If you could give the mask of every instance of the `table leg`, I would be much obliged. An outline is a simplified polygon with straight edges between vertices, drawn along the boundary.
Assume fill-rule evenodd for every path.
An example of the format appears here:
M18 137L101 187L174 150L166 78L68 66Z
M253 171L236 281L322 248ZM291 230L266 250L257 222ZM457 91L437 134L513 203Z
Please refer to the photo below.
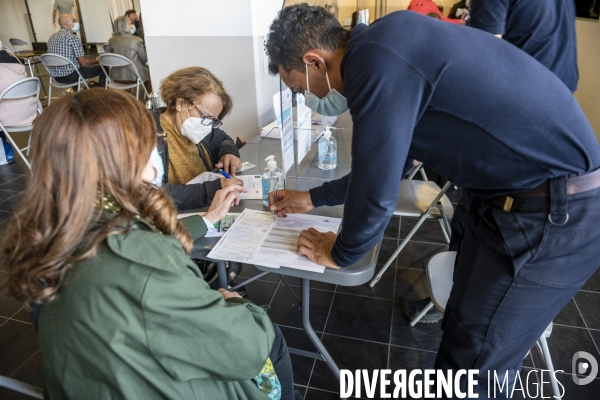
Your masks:
M333 373L338 382L340 381L340 370L315 332L310 323L309 316L310 292L310 280L303 278L301 283L302 299L301 307L303 328L311 341L320 354L323 356L324 360Z
M217 267L219 283L219 287L224 289L228 289L228 284L226 262L224 261L217 261Z

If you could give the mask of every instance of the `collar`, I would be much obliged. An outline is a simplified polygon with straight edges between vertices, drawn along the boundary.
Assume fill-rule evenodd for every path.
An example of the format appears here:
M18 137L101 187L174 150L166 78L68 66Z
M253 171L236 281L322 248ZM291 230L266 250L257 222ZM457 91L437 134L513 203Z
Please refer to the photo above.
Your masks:
M62 27L61 26L60 31L68 33L73 34L71 31L66 28Z
M350 35L350 39L354 38L357 35L363 31L368 27L366 24L360 23L361 24L357 24L352 30Z

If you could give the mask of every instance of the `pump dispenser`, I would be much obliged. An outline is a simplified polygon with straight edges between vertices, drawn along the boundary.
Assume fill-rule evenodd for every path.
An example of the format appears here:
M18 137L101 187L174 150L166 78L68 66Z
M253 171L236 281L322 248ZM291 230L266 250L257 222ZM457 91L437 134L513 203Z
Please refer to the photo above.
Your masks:
M270 155L264 160L267 161L267 168L264 169L262 175L262 183L263 205L269 207L269 193L278 190L284 190L284 175L282 170L277 167L277 163L274 159L274 155Z
M329 126L327 125L325 129L321 138L318 143L318 168L325 170L334 170L337 166L337 140L332 136L331 131Z

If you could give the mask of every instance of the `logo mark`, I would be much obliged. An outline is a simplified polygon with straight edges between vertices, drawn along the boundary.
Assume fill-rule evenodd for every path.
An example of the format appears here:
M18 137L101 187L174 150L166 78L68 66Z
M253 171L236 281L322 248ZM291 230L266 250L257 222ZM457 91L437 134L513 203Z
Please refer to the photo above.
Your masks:
M586 385L590 383L597 377L598 373L598 362L591 354L584 351L580 351L575 353L572 359L572 371L579 375L583 375L589 373L588 377L581 378L574 374L573 377L574 383L578 385ZM587 361L577 361L583 359Z

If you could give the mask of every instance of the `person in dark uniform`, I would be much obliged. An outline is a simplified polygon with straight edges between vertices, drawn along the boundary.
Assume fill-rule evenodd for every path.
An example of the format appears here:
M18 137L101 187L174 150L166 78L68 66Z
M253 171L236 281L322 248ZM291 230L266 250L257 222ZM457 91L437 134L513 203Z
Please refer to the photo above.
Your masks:
M600 244L600 206L600 151L593 130L568 88L550 71L517 47L476 29L441 23L413 12L401 11L389 14L369 26L359 25L350 33L325 11L305 4L283 8L271 26L267 45L270 73L279 74L292 91L305 93L308 106L323 114L340 114L349 108L353 119L352 173L306 192L283 190L271 194L271 209L279 214L309 211L316 206L345 204L342 229L338 235L308 229L300 234L297 252L326 267L344 267L354 264L378 243L395 208L407 158L421 160L476 196L466 216L465 230L456 261L454 284L444 315L443 336L434 368L444 370L479 369L477 392L481 398L487 398L487 371L495 371L501 382L506 377L511 389L525 355L555 316L598 268L596 250Z
M535 2L524 0L471 0L469 27L473 27L498 36L526 52L549 69L564 82L571 92L576 91L579 78L577 63L576 36L575 27L575 5L573 1L555 0L546 0L542 2Z
M472 0L470 4L470 17L468 25L500 37L529 54L545 66L564 82L572 93L576 90L579 78L577 59L575 27L575 7L573 1L551 0L540 2L534 2L523 0ZM464 188L461 197L455 208L451 226L452 232L449 248L452 252L458 250L465 224L465 215L473 198L472 194ZM429 303L430 298L419 301L405 304L404 312L411 320ZM436 322L442 318L442 314L433 307L421 321L426 322Z

